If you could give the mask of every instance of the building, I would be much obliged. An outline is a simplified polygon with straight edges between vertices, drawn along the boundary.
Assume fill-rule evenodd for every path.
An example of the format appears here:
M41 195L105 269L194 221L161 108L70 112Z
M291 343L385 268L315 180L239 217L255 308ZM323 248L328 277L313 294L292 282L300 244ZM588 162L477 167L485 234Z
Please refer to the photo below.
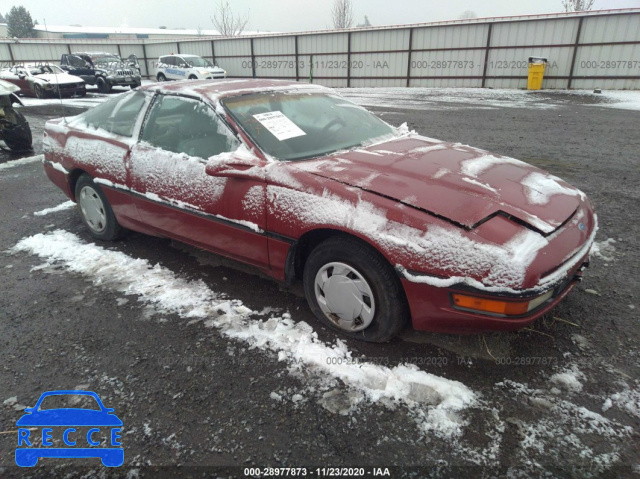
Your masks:
M216 30L151 28L121 27L97 27L75 26L52 26L37 25L33 28L36 32L36 38L77 39L116 39L120 40L141 39L162 39L173 38L180 39L204 37L219 37L220 33ZM244 35L254 35L260 33L270 33L250 31L241 33Z

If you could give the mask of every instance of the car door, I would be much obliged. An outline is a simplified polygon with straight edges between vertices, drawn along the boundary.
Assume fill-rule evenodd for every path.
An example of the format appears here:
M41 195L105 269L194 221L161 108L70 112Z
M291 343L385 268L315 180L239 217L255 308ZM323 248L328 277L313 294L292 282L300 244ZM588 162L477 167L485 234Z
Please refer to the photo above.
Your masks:
M68 55L67 60L70 67L69 71L75 76L86 77L90 77L94 76L94 71L88 62L79 56L75 55Z
M180 73L177 67L178 61L175 56L170 56L166 58L166 62L168 66L165 71L168 79L174 80L178 80L183 78L178 74Z
M175 72L176 76L175 79L180 80L186 79L188 76L188 65L186 61L180 56L174 56L175 68Z
M140 135L140 141L132 150L129 161L131 184L141 221L158 233L262 267L268 267L265 200L266 186L262 167L253 169L254 173L241 177L216 176L205 172L206 164L226 161L241 144L211 107L198 100L179 96L157 94Z
M77 167L91 175L104 191L120 223L126 227L130 227L132 222L136 222L138 217L135 203L129 192L129 183L127 163L132 145L136 142L135 137L142 121L143 114L151 100L152 92L133 91L105 102L70 120L68 124L68 131L63 148L50 148L54 141L50 138L45 146L48 150L47 157L56 162L63 160L58 155L68 156Z

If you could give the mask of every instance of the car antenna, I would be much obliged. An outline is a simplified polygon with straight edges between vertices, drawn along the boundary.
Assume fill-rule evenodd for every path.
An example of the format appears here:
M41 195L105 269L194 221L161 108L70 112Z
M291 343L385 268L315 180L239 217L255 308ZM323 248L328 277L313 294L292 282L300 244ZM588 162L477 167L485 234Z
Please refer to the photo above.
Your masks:
M62 99L60 88L60 84L58 80L56 69L52 68L51 68L56 80L58 94L60 102L62 113L63 120L66 124L67 123L64 106ZM45 18L43 18L45 28L45 32L47 35L47 38L49 34ZM52 54L53 52L51 43L49 43L49 47Z

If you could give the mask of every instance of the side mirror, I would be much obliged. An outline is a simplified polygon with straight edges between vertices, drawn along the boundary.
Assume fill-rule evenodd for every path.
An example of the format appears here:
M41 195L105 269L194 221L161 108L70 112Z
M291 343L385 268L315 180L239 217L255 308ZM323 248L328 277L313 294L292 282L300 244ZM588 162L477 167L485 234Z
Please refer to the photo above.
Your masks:
M26 76L24 73L19 73L18 75L19 79L23 80L24 78L25 80Z
M222 155L211 157L208 161L205 167L206 174L217 177L242 178L259 178L264 179L265 175L263 168L264 162L258 158L247 156L242 156L232 152L230 156Z

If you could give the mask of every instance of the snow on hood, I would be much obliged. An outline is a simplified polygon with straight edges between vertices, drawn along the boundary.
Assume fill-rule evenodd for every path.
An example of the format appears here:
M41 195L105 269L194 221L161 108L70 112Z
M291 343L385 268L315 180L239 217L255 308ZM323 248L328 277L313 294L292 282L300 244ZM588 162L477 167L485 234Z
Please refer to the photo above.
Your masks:
M405 137L364 149L354 150L332 157L294 163L297 168L390 198L446 219L470 230L490 217L501 212L528 224L534 229L546 235L554 231L576 211L584 194L562 180L526 163L459 144L444 143L417 135ZM349 162L348 169L342 166L345 161Z
M82 79L76 76L68 74L57 74L59 75L51 74L39 74L35 78L46 81L47 83L54 84L62 84L81 83L85 83Z

